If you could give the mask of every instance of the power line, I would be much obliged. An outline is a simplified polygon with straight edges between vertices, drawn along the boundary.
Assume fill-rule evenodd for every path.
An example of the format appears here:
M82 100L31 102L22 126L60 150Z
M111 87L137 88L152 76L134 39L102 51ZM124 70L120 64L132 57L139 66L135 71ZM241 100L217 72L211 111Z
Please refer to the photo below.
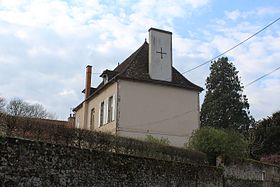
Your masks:
M140 126L145 126L150 125L150 126L158 124L162 124L161 123L169 120L174 119L187 114L193 112L197 110L191 110L178 114L174 115L168 118L166 118L152 122L146 123L145 124L133 125L129 127L126 127L124 131L124 129L119 130L122 131L131 132L146 133L155 134L164 135L168 135L167 133L159 132L147 132L143 130L139 129L140 130L133 128L129 128L142 125ZM249 83L244 86L244 88L246 88L252 84L271 74L280 69L280 66L270 72L260 77ZM185 136L183 135L173 135L176 136ZM130 131L126 129L132 129L133 131L130 130Z
M144 134L142 133L151 134L166 136L170 136L181 137L185 137L188 135L178 134L173 134L161 132L153 132L141 130L134 129L128 128L123 129L125 128L121 129L118 129L118 131L127 132L135 133L139 133ZM132 130L127 130L130 129Z
M275 23L280 20L280 17L278 18L261 29L252 35L240 42L234 46L230 48L222 53L216 56L211 59L204 62L195 67L181 73L184 74L190 72L204 65L205 65L219 57L222 56L230 51L231 51L236 48L243 44L255 36L262 32L269 27ZM186 114L193 111L187 111L189 112L184 112L184 113L173 116L170 118L168 118L145 124L143 125L152 125L166 121L172 119L179 117L182 115ZM277 68L270 72L262 76L244 86L247 87L256 82L267 76L276 71L280 69L280 67L277 67ZM161 133L154 133L156 134L160 134ZM99 74L97 73L92 73L95 74ZM165 135L166 134L161 134L163 135ZM126 130L121 130L124 131Z
M260 30L247 38L239 43L232 47L220 54L216 56L211 59L204 62L195 67L183 72L182 74L184 74L192 71L204 65L205 65L214 60L234 49L246 42L252 38L266 29L275 23L280 20L280 17L278 18L264 27Z
M195 110L191 110L178 114L176 114L167 118L162 119L151 122L140 124L129 125L130 127L141 126L153 125L157 124L161 124L162 122L169 121L169 120L177 118L192 112L194 112L197 110L193 109Z
M199 67L203 66L220 57L236 48L243 44L249 40L265 30L269 27L276 23L276 22L280 20L280 17L279 17L273 21L255 33L242 41L220 54L194 67L181 73L181 74L185 74L199 68ZM92 73L95 74L100 74L98 73ZM168 80L167 78L166 80Z
M129 125L129 127L119 127L119 131L127 132L140 133L154 134L161 135L168 135L182 137L186 137L187 135L170 134L165 132L156 132L150 131L148 128L147 130L136 128L132 128L138 126L144 127L143 126L151 125L150 126L150 127L159 124L163 123L162 122L177 118L179 117L195 111L197 110L190 110L179 114L174 115L168 118L166 118L152 122L142 124L134 125Z
M144 129L131 128L131 127L140 126L140 124L138 125L133 125L129 127L120 127L119 130L120 131L126 132L139 133L153 134L158 135L165 135L181 137L185 137L188 135L176 134L171 134L163 132L155 132L149 131L149 129L145 131ZM155 125L162 122L177 118L183 115L196 111L197 110L191 110L186 112L178 114L177 114L168 118L163 119L152 122L147 123L145 124L141 124L141 126L151 125L149 126ZM280 66L278 67L272 71L258 78L244 86L244 88L249 86L254 83L271 74L280 69Z
M177 114L168 118L163 119L148 123L145 124L141 124L141 126L152 125L153 125L166 121L177 118L183 115L187 114L191 112L193 112L196 110L192 110L179 114ZM157 132L150 132L142 130L139 129L139 130L131 128L130 127L138 126L140 125L134 125L126 128L128 127L124 128L127 130L122 129L119 131L133 132L144 133L155 134L164 135L168 135L167 133ZM273 73L280 69L280 66L270 72L252 81L244 86L244 88L246 88L252 84L256 82ZM185 136L183 135L173 135L176 136ZM130 130L130 131L126 129L132 129L133 131Z
M119 129L119 131L127 132L138 133L154 134L157 135L164 135L180 137L185 137L188 135L171 134L163 132L154 132L147 130L147 131L140 129L135 128L131 128L129 127L140 126L138 125L133 125L133 126L122 128ZM175 115L168 118L163 119L148 123L144 124L141 124L141 126L145 125L153 125L166 121L177 118L183 115L187 114L191 112L193 112L196 110L192 110L179 114ZM280 69L280 66L270 72L252 81L244 86L244 88L246 88L256 82L273 73Z
M278 67L272 71L256 79L245 85L245 87L247 87L260 80L267 76L280 69L280 66Z

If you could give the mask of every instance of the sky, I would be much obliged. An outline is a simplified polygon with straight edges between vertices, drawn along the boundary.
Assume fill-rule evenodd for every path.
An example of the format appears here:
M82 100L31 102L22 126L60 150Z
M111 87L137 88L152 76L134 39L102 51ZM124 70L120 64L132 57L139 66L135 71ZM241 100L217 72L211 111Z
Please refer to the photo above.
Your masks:
M89 64L93 66L92 86L97 86L101 80L99 76L105 69L113 69L133 52L140 47L148 36L148 30L152 27L167 30L173 32L173 66L181 72L186 71L204 62L225 51L256 32L276 19L280 16L280 0L237 0L233 1L203 0L144 0L140 1L128 0L71 0L67 1L55 0L0 0L0 96L9 100L16 97L31 103L40 103L50 112L55 113L58 119L67 119L72 108L82 102L84 95L80 92L84 89L85 67ZM242 45L226 54L229 59L235 66L239 72L241 82L245 85L280 66L280 20L266 30ZM280 70L243 89L249 100L251 115L258 120L268 116L280 109ZM186 78L205 89L205 81L210 72L208 64L188 73L184 74ZM200 102L203 102L205 91L200 94Z

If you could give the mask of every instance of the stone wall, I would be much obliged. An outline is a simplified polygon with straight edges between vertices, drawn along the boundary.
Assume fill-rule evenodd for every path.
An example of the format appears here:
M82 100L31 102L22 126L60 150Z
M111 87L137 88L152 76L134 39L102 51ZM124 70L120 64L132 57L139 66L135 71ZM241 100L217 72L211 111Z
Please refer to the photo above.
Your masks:
M225 177L230 177L248 180L269 181L275 181L280 182L280 167L275 165L269 164L267 164L260 162L252 160L247 160L237 162L239 161L232 162L228 164L224 167L224 173Z
M0 186L194 186L199 187L218 186L222 186L222 170L214 167L204 166L196 166L184 163L160 160L148 158L140 158L138 157L86 149L82 149L71 147L13 138L2 138L0 145Z
M241 186L263 187L280 186L280 167L275 165L267 164L260 162L252 160L244 160L242 161L237 161L229 163L224 167L224 173L225 183L229 186L230 186L243 187Z
M279 187L279 182L269 181L271 182L267 181L250 180L235 179L233 178L225 178L224 181L224 187Z
M280 187L280 172L279 167L254 161L233 162L225 166L224 169L214 167L194 165L181 162L169 161L114 153L73 147L20 139L14 138L4 138L0 136L0 186L99 186L158 186L207 187L270 187ZM265 176L261 175L264 171Z

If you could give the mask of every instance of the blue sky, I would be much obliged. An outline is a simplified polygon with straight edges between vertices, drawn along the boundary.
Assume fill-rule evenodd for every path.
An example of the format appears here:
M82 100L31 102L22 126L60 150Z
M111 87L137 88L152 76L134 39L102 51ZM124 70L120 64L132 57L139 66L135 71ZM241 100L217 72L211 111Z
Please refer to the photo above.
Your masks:
M93 65L93 83L94 87L100 82L99 73L106 69L112 69L126 58L143 43L148 36L148 28L153 27L173 31L173 65L181 72L188 70L226 50L246 38L280 16L280 2L276 0L246 0L228 1L206 0L169 0L157 1L151 0L135 1L125 0L105 1L89 0L85 1L79 0L64 1L54 0L38 0L34 1L22 0L0 0L0 96L10 99L14 97L18 97L32 103L41 103L50 111L55 113L59 119L67 119L71 108L79 104L84 96L80 93L84 86L85 68L87 64ZM280 21L272 26L243 45L227 54L238 70L241 81L244 85L280 66ZM251 113L257 119L261 119L280 109L280 71L276 71L271 75L248 87L244 91L249 100ZM209 74L209 64L185 75L188 79L204 88L206 78ZM201 92L201 103L205 93Z

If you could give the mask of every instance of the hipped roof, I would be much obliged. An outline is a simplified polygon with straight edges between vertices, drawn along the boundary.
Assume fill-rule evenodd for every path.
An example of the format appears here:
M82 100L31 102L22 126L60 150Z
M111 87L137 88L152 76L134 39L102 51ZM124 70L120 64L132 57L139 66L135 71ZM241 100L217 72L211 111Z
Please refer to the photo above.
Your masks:
M124 79L133 81L137 81L156 84L181 88L200 92L204 89L194 84L187 79L178 71L172 66L172 78L171 82L167 81L150 79L149 70L149 59L148 61L149 53L149 44L145 41L142 46L138 49L131 55L113 70L105 70L101 75L101 76L105 74L108 76L108 84L100 83L99 85L91 94L86 100L88 100L92 98L98 93L106 87L115 81L119 79ZM81 107L83 102L76 107L73 111L77 111Z

